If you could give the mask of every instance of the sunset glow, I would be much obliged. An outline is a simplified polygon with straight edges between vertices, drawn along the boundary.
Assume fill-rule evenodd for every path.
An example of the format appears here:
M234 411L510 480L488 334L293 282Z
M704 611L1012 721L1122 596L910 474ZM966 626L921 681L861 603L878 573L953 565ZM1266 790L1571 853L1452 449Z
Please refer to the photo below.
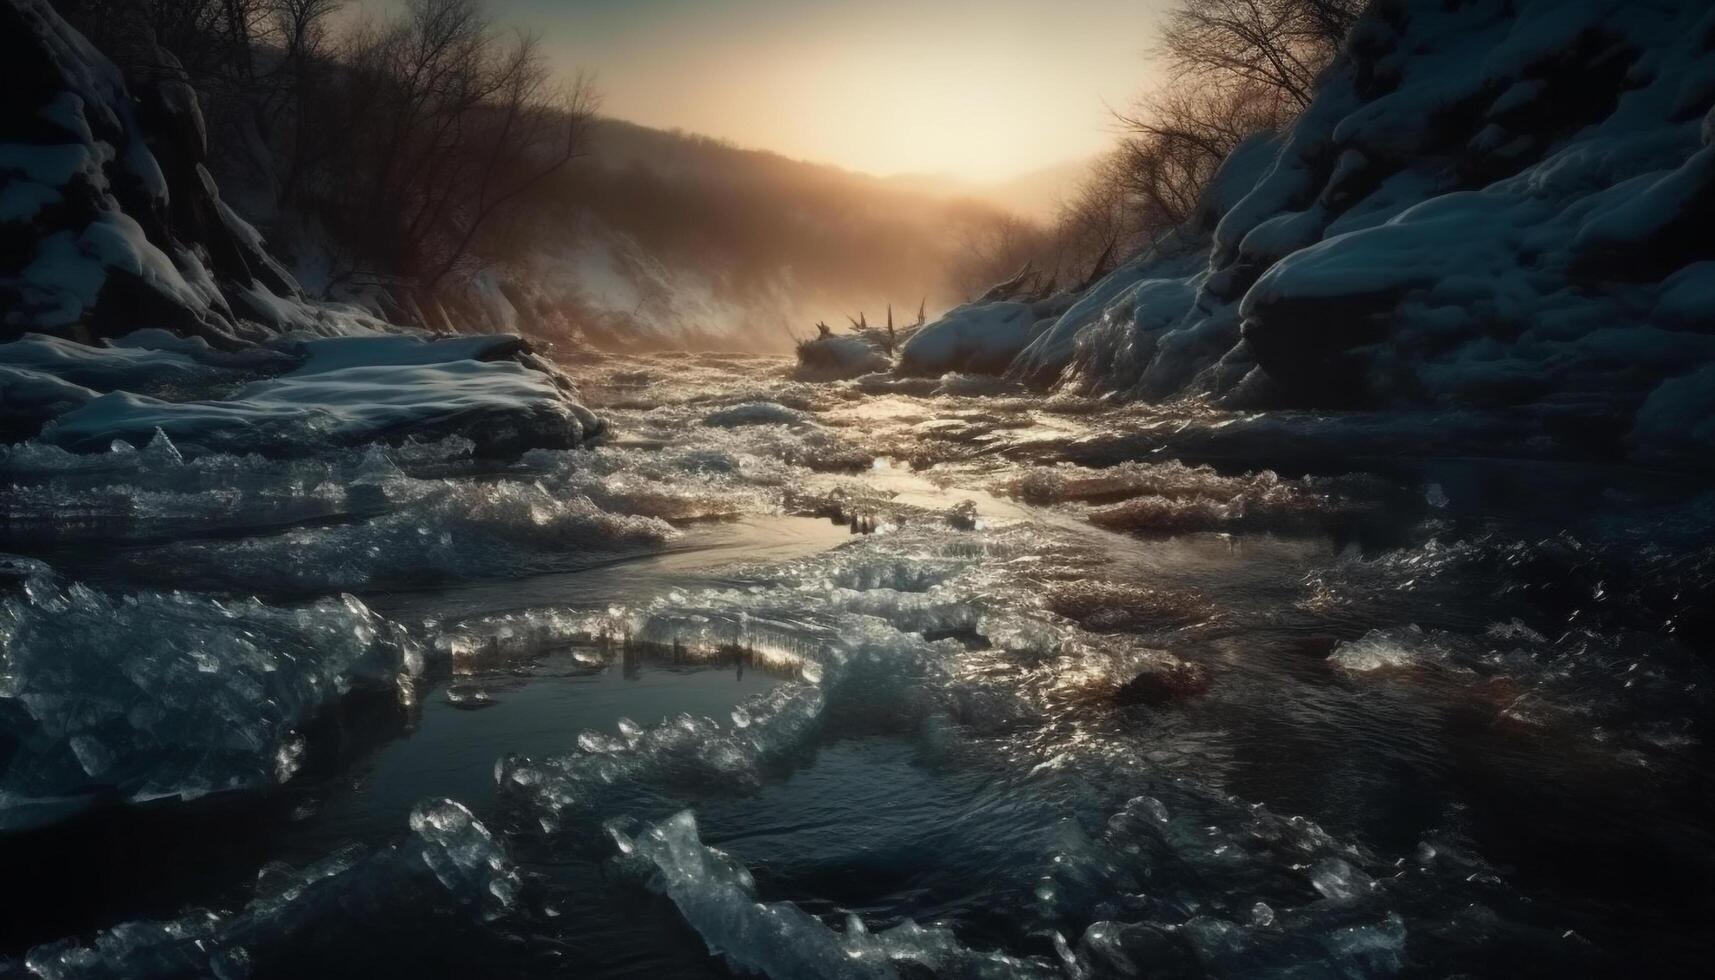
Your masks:
M1149 51L1159 4L1150 0L1081 0L1055 4L1017 0L981 3L964 0L642 0L622 3L611 0L497 0L495 13L539 33L561 67L595 71L607 114L651 126L691 130L792 156L879 174L936 174L976 181L998 180L1097 152L1112 139L1108 106L1124 106L1152 76Z
M0 0L0 470L0 976L120 980L196 977L584 980L1041 980L1706 976L1715 953L1715 237L1715 0Z

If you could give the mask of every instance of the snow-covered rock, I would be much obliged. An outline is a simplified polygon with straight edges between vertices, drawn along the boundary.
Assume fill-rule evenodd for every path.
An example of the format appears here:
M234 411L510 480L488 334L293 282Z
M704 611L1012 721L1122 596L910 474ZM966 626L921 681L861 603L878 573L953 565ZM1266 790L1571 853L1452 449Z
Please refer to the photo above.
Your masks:
M901 346L897 374L934 377L950 372L1001 374L1030 342L1051 325L1067 304L1062 297L1034 302L1006 300L988 302L980 301L960 306L918 330Z
M603 429L567 379L514 335L486 335L434 340L347 307L311 303L268 253L260 235L223 202L205 166L206 134L195 96L169 53L158 51L159 76L130 90L118 69L41 0L0 0L0 48L13 84L0 110L0 379L1 437L10 442L40 434L60 446L105 450L115 438L141 446L159 428L187 450L265 451L273 455L312 453L326 445L466 433L484 453L577 446Z
M44 0L10 0L0 7L0 48L13 81L0 115L0 177L0 234L10 243L0 263L0 335L31 329L84 339L162 326L228 347L272 329L313 327L319 318L301 300L296 285L264 251L259 236L223 203L205 167L206 135L194 94L169 53L158 52L162 78L130 92L117 68L63 21Z
M1241 405L1497 412L1572 451L1705 467L1709 458L1707 368L1715 362L1715 238L1715 151L1709 122L1715 101L1715 9L1698 0L1632 4L1598 0L1399 0L1371 5L1302 116L1283 135L1251 140L1229 159L1206 196L1200 217L1093 287L1033 341L1010 366L1015 377L1084 392L1151 400L1202 395Z

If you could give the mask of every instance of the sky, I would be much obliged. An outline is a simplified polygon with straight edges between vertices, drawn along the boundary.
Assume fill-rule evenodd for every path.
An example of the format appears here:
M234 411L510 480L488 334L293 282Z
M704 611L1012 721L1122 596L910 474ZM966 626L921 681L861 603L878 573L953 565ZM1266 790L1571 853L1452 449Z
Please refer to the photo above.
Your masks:
M604 114L659 128L679 128L801 158L881 175L927 174L990 183L1094 154L1112 142L1110 107L1124 108L1147 83L1156 18L1167 0L530 0L490 0L495 20L537 32L560 67L594 71Z

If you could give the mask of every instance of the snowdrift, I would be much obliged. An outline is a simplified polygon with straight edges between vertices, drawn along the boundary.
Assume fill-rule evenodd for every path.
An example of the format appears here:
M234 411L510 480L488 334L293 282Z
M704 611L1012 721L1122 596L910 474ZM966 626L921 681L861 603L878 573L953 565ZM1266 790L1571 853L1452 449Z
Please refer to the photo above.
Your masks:
M906 376L935 377L954 371L995 374L1004 373L1008 365L1065 310L1067 297L1056 297L1034 302L1014 300L979 301L962 305L917 332L901 346L897 372Z
M1382 0L1365 13L1304 115L1279 137L1253 139L1226 161L1195 220L1085 292L1050 324L989 330L980 344L963 340L980 310L964 307L919 334L916 345L964 360L923 369L990 370L1023 331L1034 335L1006 368L1015 378L1083 394L1150 400L1200 396L1230 407L1487 412L1534 433L1555 452L1702 467L1715 447L1715 240L1707 234L1715 211L1715 10L1699 0L1629 3L1616 0Z
M438 340L387 324L351 307L313 303L265 249L261 236L225 205L205 165L208 139L195 95L169 53L157 51L158 76L129 90L119 70L41 0L0 2L0 48L11 84L0 113L0 434L6 442L37 436L72 449L104 449L117 437L141 446L160 428L187 450L262 451L274 455L315 452L322 445L465 434L486 454L578 445L602 430L602 423L578 403L573 386L517 338L502 336Z

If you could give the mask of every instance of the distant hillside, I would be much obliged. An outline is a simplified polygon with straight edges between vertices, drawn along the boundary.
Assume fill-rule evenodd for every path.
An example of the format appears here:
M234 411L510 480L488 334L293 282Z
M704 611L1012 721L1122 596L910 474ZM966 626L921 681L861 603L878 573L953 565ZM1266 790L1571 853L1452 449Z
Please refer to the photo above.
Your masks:
M547 335L581 335L599 343L682 343L700 346L781 347L822 320L837 324L861 311L879 320L890 302L901 319L913 318L922 303L931 315L969 297L973 289L997 275L981 244L1015 219L993 203L933 195L898 186L889 180L740 147L695 134L661 131L609 118L595 126L588 155L559 180L554 207L536 219L549 224L520 237L534 243L519 255L496 256L495 271L473 282L472 306L492 325Z

